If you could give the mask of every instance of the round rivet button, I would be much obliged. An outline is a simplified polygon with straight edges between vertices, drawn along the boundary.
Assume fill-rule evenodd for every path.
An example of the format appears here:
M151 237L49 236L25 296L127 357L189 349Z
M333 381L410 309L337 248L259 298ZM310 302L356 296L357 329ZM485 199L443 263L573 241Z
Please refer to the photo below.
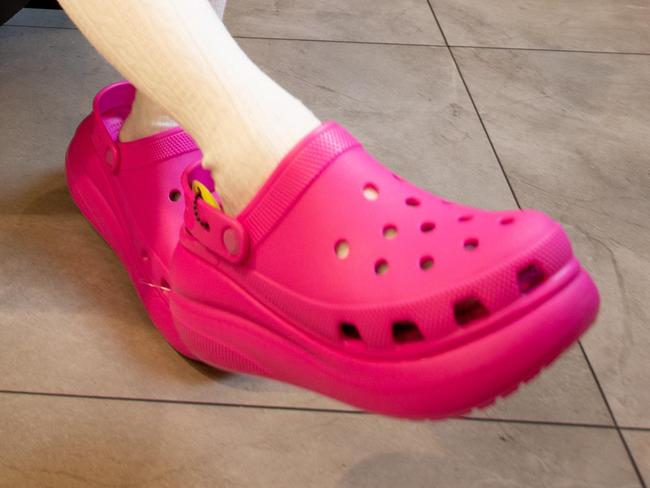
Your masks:
M232 255L237 255L240 249L240 245L238 236L234 229L230 228L226 228L223 232L222 237L222 241L224 246L228 252Z

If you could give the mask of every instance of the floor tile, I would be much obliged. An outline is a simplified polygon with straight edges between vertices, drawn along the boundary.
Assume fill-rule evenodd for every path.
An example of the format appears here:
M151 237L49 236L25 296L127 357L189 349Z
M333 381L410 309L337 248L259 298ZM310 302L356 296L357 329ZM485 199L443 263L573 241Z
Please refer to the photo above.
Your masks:
M624 436L639 469L645 481L650 483L650 431L624 431Z
M94 93L106 84L120 79L119 75L104 62L77 30L28 28L5 26L0 28L0 89L2 104L0 115L0 181L13 183L4 186L0 198L0 212L44 212L43 206L56 207L61 204L61 193L64 183L62 170L66 147L76 127L88 112ZM38 199L41 207L28 208ZM32 194L34 188L38 189L38 195Z
M601 290L602 308L599 320L584 339L584 344L619 423L625 425L650 427L650 376L647 372L650 361L650 286L650 192L650 174L648 168L650 113L650 57L642 56L462 49L454 49L455 53L494 143L522 205L541 207L566 224L573 239L577 253L594 276Z
M5 25L24 26L59 28L77 28L62 10L28 8L24 8L8 21Z
M138 299L126 273L108 247L79 214L53 214L48 215L8 216L0 217L0 303L0 389L110 396L307 407L346 408L324 397L279 383L241 375L226 374L185 359L171 349L153 327Z
M418 0L402 0L398 2L390 0L356 0L352 2L341 0L318 1L308 0L293 0L278 2L269 2L265 0L232 0L227 5L224 20L231 33L236 36L251 36L258 37L392 43L421 44L445 44L426 1Z
M650 7L646 0L635 0L623 2L615 0L574 0L570 2L541 2L532 0L430 0L450 45L576 50L650 53L650 31L647 27L650 22Z
M185 362L165 346L148 322L117 260L83 221L67 196L61 164L67 141L86 110L96 88L117 77L74 31L2 28L0 34L9 40L0 44L10 62L1 73L0 81L15 101L0 116L1 179L14 182L0 196L1 225L6 231L0 251L12 280L6 282L4 315L10 325L0 331L13 351L0 355L1 388L106 395L185 399L222 402L329 407L339 405L319 397L270 382L243 377L221 375ZM446 49L422 47L354 45L331 43L243 40L243 48L276 79L312 107L320 117L342 120L377 155L394 169L432 191L479 206L506 208L515 205ZM512 399L500 403L486 415L519 419L603 423L609 420L582 357L573 350L560 363ZM18 54L40 45L49 46L42 58L33 63ZM50 351L43 369L36 360L42 350ZM50 327L32 326L35 316ZM69 249L81 249L82 267L77 253L71 255Z
M405 46L391 46L262 40L242 40L241 44L254 61L289 91L304 101L322 119L336 119L345 125L387 166L425 188L451 199L489 208L511 208L514 204L506 182L495 159L451 58L445 48Z
M458 421L439 423L397 421L368 415L270 411L265 410L12 395L0 395L0 433L4 442L0 445L0 484L7 486L65 485L72 488L94 484L152 486L266 486L362 487L481 486L524 486L531 487L568 486L638 488L639 484L617 433L611 429L600 429Z

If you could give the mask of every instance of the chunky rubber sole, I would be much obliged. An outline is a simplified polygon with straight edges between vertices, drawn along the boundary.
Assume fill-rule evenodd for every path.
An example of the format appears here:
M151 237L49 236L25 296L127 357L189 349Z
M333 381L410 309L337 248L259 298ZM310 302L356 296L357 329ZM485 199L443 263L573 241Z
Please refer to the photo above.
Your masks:
M176 326L183 341L198 359L217 368L266 376L321 392L366 410L396 416L412 418L440 418L462 414L473 408L488 405L497 398L515 390L521 382L528 381L572 344L591 324L597 312L597 291L590 277L573 261L557 275L550 278L546 286L555 288L554 293L533 309L482 338L466 345L430 356L407 361L391 362L363 359L328 347L306 335L290 340L256 324L222 310L190 301L172 292L169 297ZM519 311L509 310L504 315L521 313L521 306ZM550 323L547 317L556 317Z
M591 279L574 259L531 293L491 317L484 336L462 346L440 350L428 356L410 360L388 361L366 359L344 350L335 349L287 324L282 335L223 310L189 300L164 287L152 286L159 278L151 275L151 263L143 262L141 252L134 247L122 221L97 185L84 171L84 161L75 157L74 144L66 157L66 178L75 204L122 261L152 321L171 346L183 355L220 369L269 377L313 390L366 410L401 417L434 419L463 414L472 409L489 405L498 397L512 393L523 381L528 381L572 344L593 322L598 310L598 293ZM165 274L164 263L157 266Z

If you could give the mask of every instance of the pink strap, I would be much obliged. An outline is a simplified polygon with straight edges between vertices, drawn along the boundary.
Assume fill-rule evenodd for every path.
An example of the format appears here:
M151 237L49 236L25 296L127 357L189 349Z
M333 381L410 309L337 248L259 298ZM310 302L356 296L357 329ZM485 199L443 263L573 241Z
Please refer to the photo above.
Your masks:
M206 203L191 190L191 179L195 178L199 165L189 169L184 173L182 184L184 191L186 228L202 245L223 258L234 263L244 263L251 246L259 244L292 207L295 203L327 166L339 156L352 148L361 146L359 142L344 129L333 121L322 125L304 138L283 160L255 197L237 218L233 218Z
M184 196L185 210L184 220L186 230L204 246L221 257L232 263L242 263L248 255L249 243L248 235L244 228L238 220L227 215L220 210L208 204L192 191L190 177L192 170L186 170L182 177L182 184Z
M131 105L135 96L135 88L127 81L108 86L96 95L93 104L93 115L94 129L91 137L97 153L111 168L115 172L119 171L123 161L128 161L129 167L133 168L162 161L198 150L196 143L186 132L179 128L173 128L160 133L131 142L121 143L117 140L120 124L116 126L115 121L108 115L117 107L121 107L127 110Z
M286 156L266 183L238 218L244 224L250 235L253 245L261 242L325 168L339 156L350 149L361 145L351 134L335 122L328 122L323 124L308 135Z
M180 128L173 128L161 133L135 141L120 144L120 152L123 159L129 161L129 165L133 168L141 165L159 162L191 152L196 151L199 149L193 139L185 132Z

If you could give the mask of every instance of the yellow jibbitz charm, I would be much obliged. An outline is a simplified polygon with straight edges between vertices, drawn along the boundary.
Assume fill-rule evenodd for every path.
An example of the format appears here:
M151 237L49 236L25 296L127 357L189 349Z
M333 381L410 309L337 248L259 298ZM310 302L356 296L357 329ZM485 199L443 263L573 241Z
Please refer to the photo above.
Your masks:
M216 200L213 195L208 189L207 187L200 182L196 180L192 182L192 189L196 196L197 195L209 205L222 211L224 210Z

